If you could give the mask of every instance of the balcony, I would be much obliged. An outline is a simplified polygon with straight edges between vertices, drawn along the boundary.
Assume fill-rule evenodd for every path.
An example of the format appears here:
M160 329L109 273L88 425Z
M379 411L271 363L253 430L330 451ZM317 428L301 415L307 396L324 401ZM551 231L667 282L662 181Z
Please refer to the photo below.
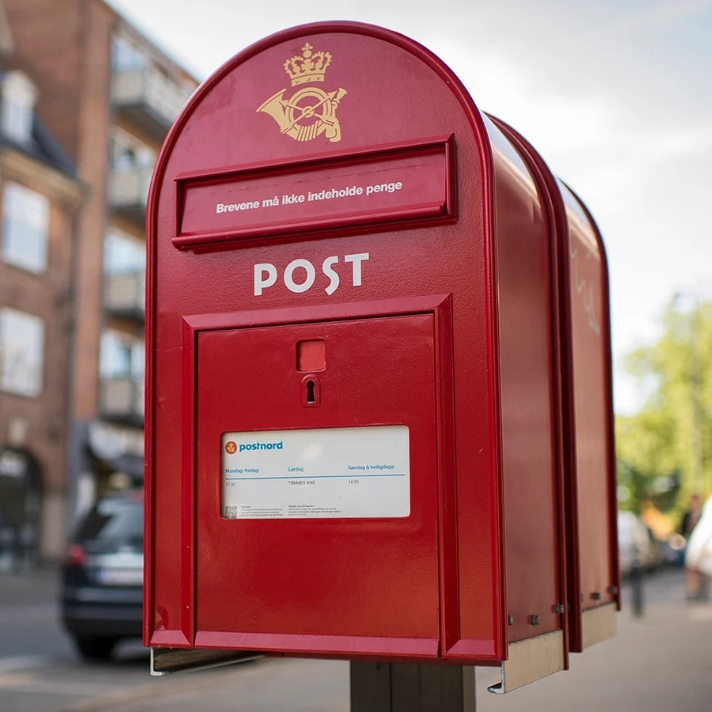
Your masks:
M140 272L121 274L104 274L104 306L106 311L115 317L126 318L141 322L145 321L145 272Z
M117 213L128 219L140 223L142 227L145 222L148 191L153 168L135 166L131 167L112 168L109 176L108 197L111 208Z
M100 384L100 410L102 418L130 425L142 426L144 419L144 382L128 377L118 377L114 378L102 378Z
M145 68L129 71L120 71L115 74L112 83L112 100L116 110L121 116L132 123L146 134L159 141L163 140L168 130L190 96L190 92L154 69Z

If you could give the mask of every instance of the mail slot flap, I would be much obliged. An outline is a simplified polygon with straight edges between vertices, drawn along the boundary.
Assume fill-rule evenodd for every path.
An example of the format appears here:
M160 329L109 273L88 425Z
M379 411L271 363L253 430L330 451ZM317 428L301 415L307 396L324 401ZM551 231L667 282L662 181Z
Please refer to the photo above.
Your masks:
M334 228L450 215L452 211L451 184L451 137L397 146L380 147L354 152L338 152L295 162L291 161L208 174L182 175L177 180L178 211L177 216L178 232L172 243L179 248L279 234L284 235L327 227Z

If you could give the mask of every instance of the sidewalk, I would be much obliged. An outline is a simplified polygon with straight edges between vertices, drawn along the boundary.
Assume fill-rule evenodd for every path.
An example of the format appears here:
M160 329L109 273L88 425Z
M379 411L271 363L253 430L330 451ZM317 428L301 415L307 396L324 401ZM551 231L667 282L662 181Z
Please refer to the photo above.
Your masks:
M619 616L618 636L572 658L572 669L503 696L488 695L486 687L498 681L498 669L477 668L478 712L710 712L712 708L712 605L687 605L684 600L684 573L678 570L661 572L645 580L645 616L636 620L630 610L630 590L624 586L624 610ZM138 657L111 664L86 666L67 656L36 669L19 669L0 674L0 710L9 712L196 712L349 712L349 670L347 662L278 658L261 660L221 669L161 678L149 678L144 652ZM57 579L53 571L42 571L0 576L0 596L15 603L6 606L6 613L54 600ZM36 632L44 650L50 642L45 628Z
M634 619L628 611L621 614L619 636L572 658L572 669L503 696L486 693L486 687L498 680L498 670L477 668L477 712L709 712L712 708L712 607L652 604L643 619ZM349 712L348 662L288 659L261 660L228 668L148 681L132 690L121 691L63 708L61 712L194 712L198 709L209 712Z
M628 607L618 616L618 635L614 639L599 644L579 655L572 656L571 669L506 695L501 702L483 691L478 694L478 712L626 712L709 712L712 708L712 605L687 605L681 601L672 603L652 603L646 607L644 617L636 620ZM492 670L478 670L478 686L489 684ZM680 584L679 597L683 596Z
M486 687L498 681L498 669L477 669L478 712L691 712L709 712L712 708L712 605L685 605L683 598L682 575L678 572L661 572L646 583L650 601L643 618L634 618L628 606L619 616L619 636L572 657L572 669L503 696L486 693ZM348 663L313 660L265 659L229 668L151 681L136 688L66 708L66 712L192 712L199 708L205 712L348 712Z

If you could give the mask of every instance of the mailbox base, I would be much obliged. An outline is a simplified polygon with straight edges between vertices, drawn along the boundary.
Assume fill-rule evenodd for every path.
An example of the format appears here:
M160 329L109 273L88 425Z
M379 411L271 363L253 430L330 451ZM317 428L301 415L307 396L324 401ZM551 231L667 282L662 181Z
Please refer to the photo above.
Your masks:
M395 664L352 661L350 665L350 688L351 712L476 712L475 668L437 664Z
M250 651L240 651L208 649L151 648L150 671L151 676L161 676L178 673L188 672L229 665L252 660L263 657L263 653Z
M508 659L501 664L502 678L501 682L488 688L489 692L496 694L503 694L511 691L560 671L567 669L566 662L564 631L559 630L508 644Z

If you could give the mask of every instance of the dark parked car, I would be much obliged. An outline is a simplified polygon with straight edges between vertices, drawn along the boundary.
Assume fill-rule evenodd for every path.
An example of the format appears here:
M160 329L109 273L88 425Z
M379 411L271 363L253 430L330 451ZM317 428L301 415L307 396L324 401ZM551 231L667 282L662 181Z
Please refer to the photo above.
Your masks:
M73 638L80 654L87 659L109 659L117 642L122 639L142 636L143 547L143 493L136 490L101 498L81 522L67 552L63 568L63 582L61 594L61 614L64 627Z

